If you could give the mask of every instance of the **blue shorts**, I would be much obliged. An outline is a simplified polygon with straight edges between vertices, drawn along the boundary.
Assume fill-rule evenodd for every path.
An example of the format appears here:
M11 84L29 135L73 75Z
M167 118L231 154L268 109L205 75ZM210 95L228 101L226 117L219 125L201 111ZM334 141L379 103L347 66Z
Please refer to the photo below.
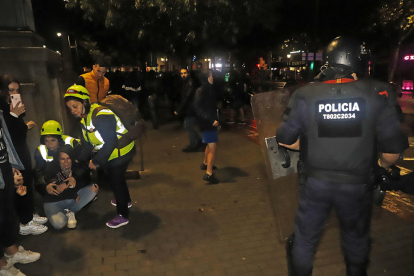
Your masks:
M214 131L210 131L202 132L203 139L202 142L205 143L214 143L218 142L218 137L217 132L215 129Z

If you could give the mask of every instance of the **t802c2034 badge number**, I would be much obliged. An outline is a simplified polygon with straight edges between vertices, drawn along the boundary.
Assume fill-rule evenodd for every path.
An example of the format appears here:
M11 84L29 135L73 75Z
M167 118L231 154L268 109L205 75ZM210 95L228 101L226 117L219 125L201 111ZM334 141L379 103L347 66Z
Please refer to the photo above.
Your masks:
M342 113L340 114L323 114L323 119L352 119L356 118L356 114L354 113Z

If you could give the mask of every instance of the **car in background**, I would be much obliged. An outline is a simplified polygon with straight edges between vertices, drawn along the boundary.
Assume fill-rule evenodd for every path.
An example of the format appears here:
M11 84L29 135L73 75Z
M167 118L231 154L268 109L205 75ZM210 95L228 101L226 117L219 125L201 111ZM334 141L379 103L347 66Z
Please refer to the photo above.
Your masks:
M403 80L401 89L404 91L413 91L413 80Z

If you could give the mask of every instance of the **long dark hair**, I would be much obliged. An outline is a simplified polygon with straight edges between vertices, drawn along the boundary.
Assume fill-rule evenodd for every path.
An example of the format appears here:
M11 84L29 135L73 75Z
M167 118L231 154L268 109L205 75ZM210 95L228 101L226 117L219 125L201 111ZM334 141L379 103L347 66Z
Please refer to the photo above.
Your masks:
M82 104L85 108L85 113L83 114L89 114L90 109L91 105L89 100L83 100L76 97L70 96L64 98L65 104L69 101L72 100L78 101L78 102L82 103Z
M0 79L0 97L6 100L9 98L9 85L12 83L16 83L20 85L19 81L15 78L9 75L3 75Z

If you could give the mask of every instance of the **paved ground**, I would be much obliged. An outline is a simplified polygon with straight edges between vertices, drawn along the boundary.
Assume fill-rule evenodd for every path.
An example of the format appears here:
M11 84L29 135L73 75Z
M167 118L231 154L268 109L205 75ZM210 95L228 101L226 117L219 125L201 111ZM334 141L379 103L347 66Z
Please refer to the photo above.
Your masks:
M116 230L107 228L104 223L115 215L115 208L110 205L111 193L103 184L98 199L77 214L78 226L75 230L66 229L59 231L52 229L42 235L21 237L21 244L42 254L41 260L32 264L16 266L28 275L127 275L131 276L146 275L201 275L205 276L222 275L287 275L284 245L278 242L274 216L267 192L263 156L249 127L236 125L220 132L216 175L222 182L217 185L207 185L202 179L204 172L198 169L203 157L203 152L182 153L181 149L187 144L186 133L175 121L161 126L160 130L148 130L147 138L143 138L145 169L141 174L141 180L128 181L133 202L129 225ZM372 251L369 275L394 275L405 276L414 275L413 239L414 219L403 219L399 215L381 208L376 208L372 225ZM339 244L338 223L334 217L327 222L326 230L316 255L314 275L346 275ZM392 196L386 199L397 207L402 203ZM140 168L140 157L138 153L131 167ZM406 212L413 212L413 207Z

